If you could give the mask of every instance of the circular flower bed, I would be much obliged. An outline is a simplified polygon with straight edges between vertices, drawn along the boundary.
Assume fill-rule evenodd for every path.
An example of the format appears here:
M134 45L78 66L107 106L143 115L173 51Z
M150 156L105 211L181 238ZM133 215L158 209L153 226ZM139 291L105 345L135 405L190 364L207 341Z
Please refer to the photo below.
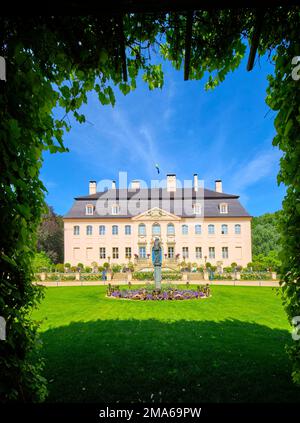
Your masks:
M113 287L110 285L108 286L107 295L108 297L115 298L137 300L184 300L199 299L206 298L210 296L210 288L208 284L204 286L197 286L197 289L194 290L190 289L178 289L174 287L164 287L160 290L147 287L144 287L136 289L120 289L118 285Z

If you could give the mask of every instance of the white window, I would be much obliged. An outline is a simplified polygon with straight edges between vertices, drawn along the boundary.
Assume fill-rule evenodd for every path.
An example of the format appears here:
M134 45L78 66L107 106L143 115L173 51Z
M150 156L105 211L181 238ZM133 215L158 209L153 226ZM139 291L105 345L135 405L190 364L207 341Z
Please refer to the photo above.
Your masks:
M119 251L118 247L113 247L112 249L112 253L113 259L118 259L119 257Z
M86 228L86 235L92 235L93 229L91 225L88 225Z
M167 235L175 235L175 228L173 224L171 223L170 222L167 226Z
M228 259L228 247L222 247L222 258L224 259Z
M86 215L93 215L94 208L93 205L89 204L87 204L86 207Z
M196 247L195 251L196 255L196 259L201 259L202 257L202 248L200 247Z
M201 205L200 203L196 203L192 205L193 209L193 213L199 215L201 214Z
M222 224L221 229L221 233L224 234L228 234L228 225L226 224Z
M186 225L182 225L182 234L187 235L188 233L188 226Z
M188 247L182 247L182 255L183 259L187 259L189 256L189 252Z
M104 225L100 225L99 228L99 235L105 235L106 230L105 232L105 226Z
M146 235L146 228L145 224L139 224L138 230L138 234L141 235Z
M214 234L215 232L215 226L213 224L209 224L208 227L208 233L210 234Z
M152 225L152 235L160 235L161 233L161 228L159 224L157 223L156 223Z
M240 224L236 224L235 227L235 234L241 234L241 225Z
M168 247L168 257L169 259L173 259L174 257L174 247Z
M225 214L229 213L228 212L228 204L226 203L222 203L218 205L220 206L219 207L220 213Z
M142 246L140 246L139 249L139 257L143 259L146 258L146 247Z
M125 225L125 235L131 235L131 226L129 225Z
M119 205L116 204L112 206L112 215L118 215L120 211L120 209Z
M215 259L215 247L209 247L209 258L211 259Z
M131 257L131 247L125 247L125 258L130 259Z
M77 225L73 227L73 235L79 235L80 233L80 227Z
M106 257L106 251L105 247L100 247L99 250L99 258L101 259L105 259Z
M201 234L201 225L197 224L195 226L195 234Z
M117 225L113 225L112 228L112 234L114 235L118 235L118 226Z

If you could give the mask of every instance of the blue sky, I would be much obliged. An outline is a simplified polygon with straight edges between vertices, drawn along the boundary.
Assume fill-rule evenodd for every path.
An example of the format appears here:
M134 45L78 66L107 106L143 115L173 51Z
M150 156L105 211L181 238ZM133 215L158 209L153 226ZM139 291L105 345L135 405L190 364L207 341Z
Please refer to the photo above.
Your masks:
M206 188L214 188L214 179L222 179L224 192L238 194L247 210L254 216L280 209L285 187L278 187L276 177L279 167L280 151L271 145L275 132L273 122L276 115L265 104L267 81L266 76L273 72L273 66L264 59L260 59L252 72L246 72L246 58L239 69L229 75L221 85L212 91L204 91L204 81L183 81L183 71L175 71L168 62L163 63L165 81L163 89L149 90L146 84L140 79L136 90L125 96L116 90L116 106L101 106L95 93L90 92L88 104L81 108L88 122L80 124L72 120L72 129L65 137L65 145L70 149L69 153L55 154L45 153L41 177L48 191L46 199L58 214L65 214L71 206L75 196L88 194L88 180L117 179L119 171L128 172L128 180L141 179L150 184L151 179L158 179L155 164L159 163L162 179L168 173L175 173L180 180L191 179L194 173L198 173Z

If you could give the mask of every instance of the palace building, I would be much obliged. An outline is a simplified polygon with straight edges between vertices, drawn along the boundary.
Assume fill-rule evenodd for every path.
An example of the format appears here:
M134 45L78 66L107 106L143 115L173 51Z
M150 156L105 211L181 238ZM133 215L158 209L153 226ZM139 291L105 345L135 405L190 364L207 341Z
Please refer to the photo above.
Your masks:
M211 190L199 186L198 175L194 174L192 187L179 189L175 174L167 175L165 188L142 188L139 181L133 181L129 189L118 189L114 180L110 188L97 192L97 185L95 181L89 182L89 194L75 198L74 204L64 218L64 241L65 261L74 265L81 263L89 267L94 262L101 266L104 262L123 264L133 261L140 269L149 267L151 263L151 252L155 238L159 238L162 246L163 266L167 268L174 268L183 261L203 265L208 262L214 265L225 267L234 262L244 267L252 260L251 247L251 217L239 201L239 196L223 193L221 180L215 181L215 189Z

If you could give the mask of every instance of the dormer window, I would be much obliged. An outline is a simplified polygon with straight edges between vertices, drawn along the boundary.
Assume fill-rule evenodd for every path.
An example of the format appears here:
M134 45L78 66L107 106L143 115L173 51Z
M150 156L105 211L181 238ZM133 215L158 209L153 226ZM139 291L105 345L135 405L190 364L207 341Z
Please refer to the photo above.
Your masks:
M200 215L201 213L201 204L199 203L194 203L192 207L193 209L193 214Z
M228 204L226 203L221 203L219 206L220 213L223 214L227 214L228 212Z
M93 205L89 204L87 204L86 207L86 215L93 215L94 208Z
M120 208L118 204L114 204L112 207L112 215L118 215L120 211Z

